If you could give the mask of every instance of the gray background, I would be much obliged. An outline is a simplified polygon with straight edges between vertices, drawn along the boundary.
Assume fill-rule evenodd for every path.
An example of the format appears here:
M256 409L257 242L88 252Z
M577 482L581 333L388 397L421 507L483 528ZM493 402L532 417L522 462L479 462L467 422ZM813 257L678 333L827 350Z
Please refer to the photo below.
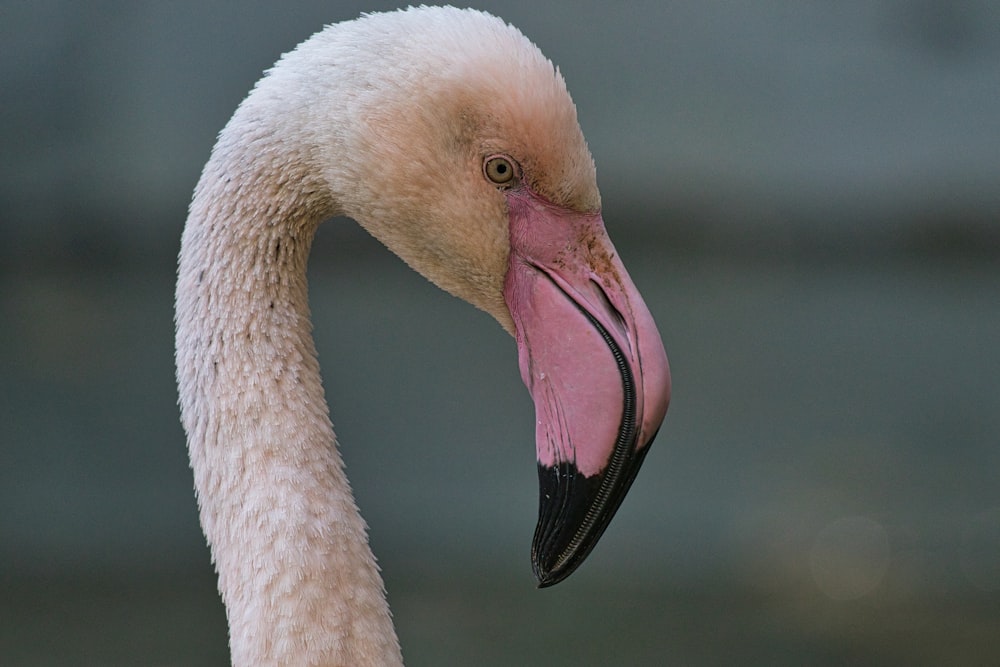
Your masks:
M311 299L327 392L348 470L382 566L409 665L995 664L1000 661L1000 298L1000 7L989 1L885 0L876 2L476 3L518 25L564 71L598 166L608 229L660 325L673 367L675 394L666 423L627 501L585 567L556 589L534 590L527 557L537 507L531 402L519 379L513 342L486 316L428 285L347 220L323 225L311 261ZM173 384L171 319L174 263L187 202L216 134L264 68L320 27L392 3L0 2L0 664L221 665L227 660L224 618L197 519Z

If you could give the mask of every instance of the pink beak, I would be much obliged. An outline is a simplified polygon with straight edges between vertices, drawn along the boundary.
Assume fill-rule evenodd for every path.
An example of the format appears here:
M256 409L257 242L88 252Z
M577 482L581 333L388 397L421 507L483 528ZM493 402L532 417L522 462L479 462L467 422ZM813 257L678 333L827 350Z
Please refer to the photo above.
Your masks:
M536 410L536 446L540 485L539 518L532 546L533 569L541 587L558 583L578 567L594 547L623 500L665 416L670 396L670 374L666 353L651 314L618 257L599 214L581 214L549 204L523 186L507 191L511 251L504 289L505 300L515 325L521 376L533 398Z

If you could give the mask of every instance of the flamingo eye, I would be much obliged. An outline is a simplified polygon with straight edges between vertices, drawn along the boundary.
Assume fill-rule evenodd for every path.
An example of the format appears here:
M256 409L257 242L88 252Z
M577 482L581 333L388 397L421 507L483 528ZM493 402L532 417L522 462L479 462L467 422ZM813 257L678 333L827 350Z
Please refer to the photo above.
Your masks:
M503 188L513 185L518 172L513 161L506 157L502 156L494 156L486 159L484 163L484 173L488 180L496 186Z

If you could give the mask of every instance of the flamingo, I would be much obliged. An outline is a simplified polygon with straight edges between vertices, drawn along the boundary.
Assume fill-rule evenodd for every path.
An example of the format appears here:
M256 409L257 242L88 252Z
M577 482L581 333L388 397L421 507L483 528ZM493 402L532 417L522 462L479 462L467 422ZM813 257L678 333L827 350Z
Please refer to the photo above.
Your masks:
M308 309L306 264L318 223L337 215L351 217L416 270L438 286L489 313L516 341L520 372L536 408L536 452L540 486L539 517L530 555L539 586L556 584L576 569L592 549L621 503L666 413L670 391L669 365L655 323L605 231L594 165L561 74L519 30L486 13L470 10L422 7L364 16L325 28L282 57L260 80L219 135L193 196L181 243L176 292L176 366L181 410L203 530L211 549L229 625L233 665L401 665L402 657L376 562L342 465L321 383Z

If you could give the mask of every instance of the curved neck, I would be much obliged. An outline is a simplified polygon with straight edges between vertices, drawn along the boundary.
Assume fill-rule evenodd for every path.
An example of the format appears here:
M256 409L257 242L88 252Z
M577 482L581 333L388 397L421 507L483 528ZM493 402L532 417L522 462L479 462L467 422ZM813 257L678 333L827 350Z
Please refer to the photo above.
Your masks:
M176 358L181 407L203 527L211 547L230 626L233 665L399 665L402 661L378 570L338 452L322 388L309 317L306 274L307 258L317 225L336 210L326 187L311 177L302 154L238 113L219 139L195 193L181 243L176 300Z

